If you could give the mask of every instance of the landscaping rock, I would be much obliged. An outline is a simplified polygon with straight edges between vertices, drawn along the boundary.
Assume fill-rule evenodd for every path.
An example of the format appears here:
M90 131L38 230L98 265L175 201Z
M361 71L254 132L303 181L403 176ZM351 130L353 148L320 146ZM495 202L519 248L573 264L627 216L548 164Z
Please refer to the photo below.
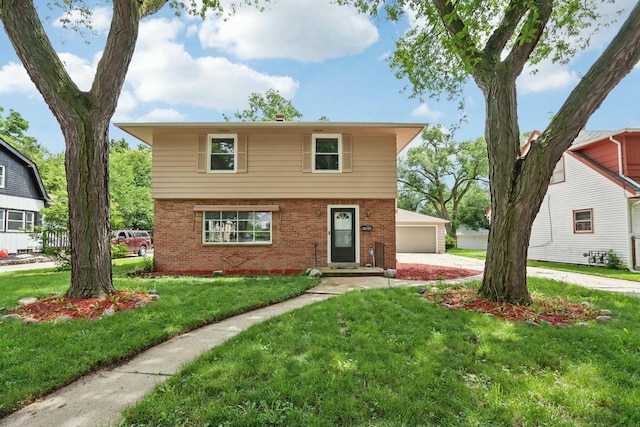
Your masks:
M16 314L5 314L7 315L0 316L0 322L3 322L13 320L20 320L20 315Z
M610 310L606 309L602 309L598 311L598 316L611 316L612 314Z
M64 315L55 319L54 323L68 322L69 321L73 320L72 316Z
M26 297L19 300L18 301L18 305L23 306L28 305L34 303L38 301L38 298L32 297Z
M149 296L150 295L159 295L159 293L157 289L152 289L147 292Z
M440 290L440 289L436 287L433 287L429 290L432 292L439 292Z
M220 270L215 270L217 271L213 271L213 276L222 276L224 275L224 271Z
M102 314L101 317L110 317L115 315L115 310L113 309L105 309Z
M313 270L312 268L308 275L310 277L322 277L322 272L319 270L314 268Z
M575 327L588 328L590 328L590 325L588 323L584 322L579 322L575 324Z
M0 307L0 315L3 315L8 314L8 309L5 307Z
M34 318L29 317L22 320L22 323L26 325L29 324L39 323L39 321L38 320Z
M584 301L585 302L581 302L581 306L585 308L591 308L592 306L592 304L588 302Z
M155 301L159 299L160 297L160 295L156 294L152 294L148 296L151 301Z
M612 316L600 315L596 317L596 322L601 323L611 323L612 321Z
M134 307L137 309L139 308L143 308L147 306L147 302L143 300L136 302Z
M386 269L384 272L384 277L389 278L395 278L397 275L397 270L393 269Z

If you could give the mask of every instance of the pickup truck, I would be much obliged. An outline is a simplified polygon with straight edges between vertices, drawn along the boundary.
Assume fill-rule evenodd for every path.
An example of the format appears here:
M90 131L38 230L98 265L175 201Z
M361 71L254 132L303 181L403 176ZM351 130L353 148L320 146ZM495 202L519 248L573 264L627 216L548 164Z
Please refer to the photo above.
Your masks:
M114 232L111 241L112 244L119 244L123 243L127 245L131 253L136 253L140 256L145 256L148 249L152 249L152 243L151 238L148 232L143 230L119 230Z

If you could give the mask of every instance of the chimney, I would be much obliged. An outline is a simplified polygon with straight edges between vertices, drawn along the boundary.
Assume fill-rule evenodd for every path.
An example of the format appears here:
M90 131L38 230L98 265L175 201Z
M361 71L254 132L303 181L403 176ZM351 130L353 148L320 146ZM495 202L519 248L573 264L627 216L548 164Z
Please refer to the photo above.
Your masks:
M284 122L285 120L285 115L283 114L276 114L276 121L279 122Z

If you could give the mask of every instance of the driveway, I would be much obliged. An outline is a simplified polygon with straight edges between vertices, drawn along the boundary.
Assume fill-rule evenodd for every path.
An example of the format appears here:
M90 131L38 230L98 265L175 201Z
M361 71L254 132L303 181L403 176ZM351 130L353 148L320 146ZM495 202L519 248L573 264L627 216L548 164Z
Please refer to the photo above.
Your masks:
M546 269L535 267L528 267L527 272L528 276L555 280L581 286L592 289L621 293L633 296L640 296L640 274L638 274L638 281L631 281L556 270ZM398 253L397 257L398 263L409 263L455 267L480 270L484 270L484 260L448 254L410 253Z

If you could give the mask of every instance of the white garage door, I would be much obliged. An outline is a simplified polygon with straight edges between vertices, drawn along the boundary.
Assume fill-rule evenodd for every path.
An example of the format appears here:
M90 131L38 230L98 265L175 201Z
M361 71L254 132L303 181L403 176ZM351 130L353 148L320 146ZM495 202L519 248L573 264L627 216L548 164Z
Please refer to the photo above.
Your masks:
M399 253L436 253L437 242L436 241L436 226L398 226L396 230L396 251Z

